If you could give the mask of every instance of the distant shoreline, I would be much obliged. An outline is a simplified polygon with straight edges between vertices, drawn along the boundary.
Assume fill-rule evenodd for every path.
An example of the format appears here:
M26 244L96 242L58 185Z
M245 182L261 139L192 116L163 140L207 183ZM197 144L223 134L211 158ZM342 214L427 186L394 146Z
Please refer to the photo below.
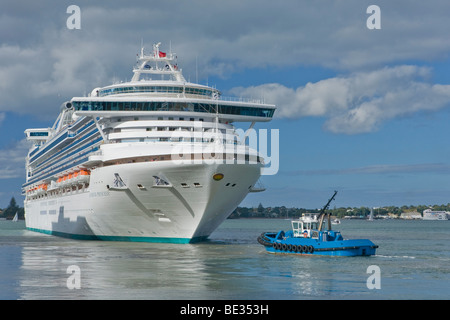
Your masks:
M294 220L299 218L297 217L282 218L278 217L274 218L268 217L234 217L230 216L226 219L229 220L281 220ZM387 221L391 220L396 221L396 220L409 221L450 221L450 220L428 220L421 218L400 218L402 217L394 218L382 218L374 217L373 220L383 221ZM347 218L339 218L337 219L344 220L353 220L364 221L368 221L370 220L366 217L361 218L355 217L351 217ZM338 217L332 216L333 220L334 219Z
M373 219L392 219L415 220L423 220L423 213L426 209L430 209L433 211L444 211L450 213L450 204L442 205L424 206L426 205L395 207L397 206L371 207L349 207L331 208L326 211L335 219L356 219L361 220L368 219L372 212ZM264 207L261 203L256 207L238 207L230 214L229 219L246 218L260 218L273 219L277 218L282 219L296 219L300 217L305 213L319 213L321 209L310 209L280 206L272 207Z

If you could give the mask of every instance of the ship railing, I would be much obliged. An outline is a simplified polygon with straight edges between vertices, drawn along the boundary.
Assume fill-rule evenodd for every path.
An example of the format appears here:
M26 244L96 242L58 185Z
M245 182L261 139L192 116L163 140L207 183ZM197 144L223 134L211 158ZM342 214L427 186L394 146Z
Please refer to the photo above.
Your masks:
M249 103L261 104L265 104L265 99L246 98L241 97L225 96L220 96L220 99L217 99L221 101L240 102Z

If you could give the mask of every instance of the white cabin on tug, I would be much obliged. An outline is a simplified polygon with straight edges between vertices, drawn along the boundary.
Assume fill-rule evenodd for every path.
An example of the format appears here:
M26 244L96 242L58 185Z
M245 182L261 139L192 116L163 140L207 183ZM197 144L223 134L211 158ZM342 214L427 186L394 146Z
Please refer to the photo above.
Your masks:
M319 221L317 219L317 214L311 213L303 213L301 218L297 220L293 220L292 222L292 226L293 236L296 237L303 237L308 238L312 236L312 230L317 230L318 228Z

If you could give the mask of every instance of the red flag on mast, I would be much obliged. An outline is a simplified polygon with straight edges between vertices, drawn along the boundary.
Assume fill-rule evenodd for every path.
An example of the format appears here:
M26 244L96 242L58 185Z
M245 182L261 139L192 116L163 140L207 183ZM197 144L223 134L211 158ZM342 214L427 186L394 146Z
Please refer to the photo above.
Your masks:
M166 57L166 53L159 51L159 56L160 58L165 57Z

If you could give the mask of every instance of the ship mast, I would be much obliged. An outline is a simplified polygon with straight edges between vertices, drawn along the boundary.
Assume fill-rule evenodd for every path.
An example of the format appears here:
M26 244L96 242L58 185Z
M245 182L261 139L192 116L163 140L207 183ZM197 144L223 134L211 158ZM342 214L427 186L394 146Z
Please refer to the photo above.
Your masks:
M176 59L176 55L171 52L168 53L160 51L160 47L161 43L160 42L153 45L153 50L152 54L148 55L144 53L144 48L145 47L141 46L141 51L138 57L137 67L133 69L134 74L132 80L133 81L141 81L141 74L149 74L160 75L162 80L166 74L173 80L181 82L185 82L186 81L181 72L181 71L174 62Z

